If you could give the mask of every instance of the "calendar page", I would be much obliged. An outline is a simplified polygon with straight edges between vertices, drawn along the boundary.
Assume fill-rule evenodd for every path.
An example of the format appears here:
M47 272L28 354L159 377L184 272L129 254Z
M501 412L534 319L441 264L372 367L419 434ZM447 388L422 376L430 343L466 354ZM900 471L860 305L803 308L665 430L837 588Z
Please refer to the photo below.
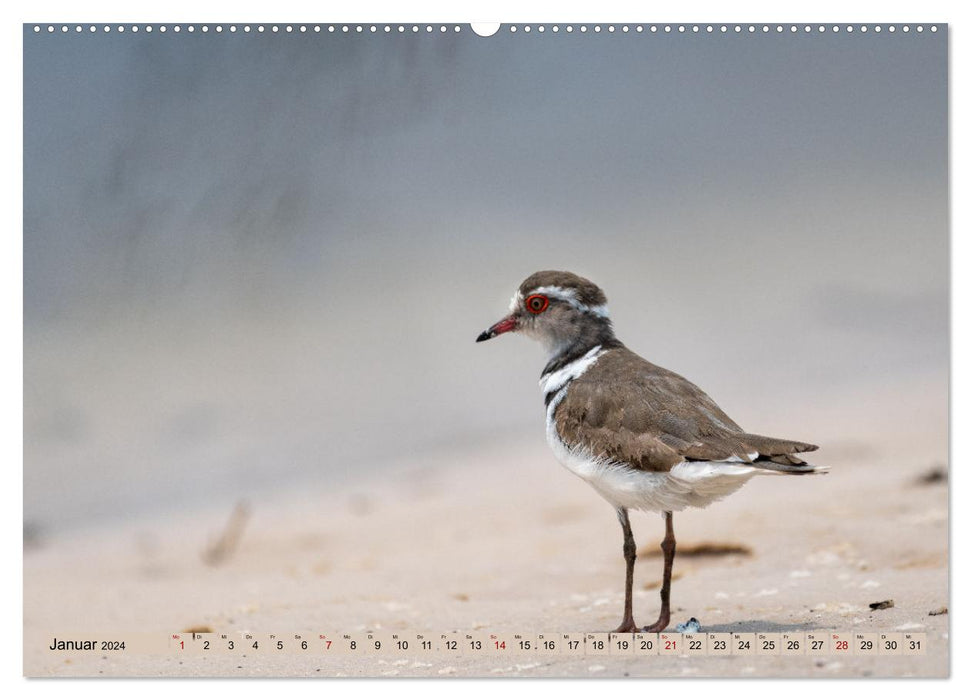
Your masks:
M948 29L947 23L573 23L239 22L228 16L208 23L30 22L23 25L23 644L23 674L28 677L825 678L949 676L949 290Z

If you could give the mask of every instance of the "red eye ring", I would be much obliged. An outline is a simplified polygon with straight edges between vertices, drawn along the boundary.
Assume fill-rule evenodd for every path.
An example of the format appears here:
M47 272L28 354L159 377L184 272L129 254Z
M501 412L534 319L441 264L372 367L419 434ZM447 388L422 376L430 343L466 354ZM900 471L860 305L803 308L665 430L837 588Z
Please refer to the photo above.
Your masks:
M528 311L534 314L539 314L546 310L549 304L549 300L545 295L535 294L525 298L525 306Z

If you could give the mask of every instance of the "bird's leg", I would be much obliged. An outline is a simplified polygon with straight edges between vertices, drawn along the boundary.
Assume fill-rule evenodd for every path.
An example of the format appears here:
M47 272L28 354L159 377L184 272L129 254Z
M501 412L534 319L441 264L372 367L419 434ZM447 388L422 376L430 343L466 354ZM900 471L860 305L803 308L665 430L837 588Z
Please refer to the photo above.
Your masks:
M620 626L613 632L620 633L627 633L639 631L633 619L632 610L632 595L634 564L636 557L636 548L626 508L618 508L617 513L624 535L623 552L626 565L625 596L624 616Z
M644 628L643 632L662 632L670 622L670 591L672 570L675 553L675 539L673 531L673 517L671 511L665 511L665 536L661 543L661 548L664 555L664 564L662 586L660 591L661 603L661 608L658 620L654 624Z

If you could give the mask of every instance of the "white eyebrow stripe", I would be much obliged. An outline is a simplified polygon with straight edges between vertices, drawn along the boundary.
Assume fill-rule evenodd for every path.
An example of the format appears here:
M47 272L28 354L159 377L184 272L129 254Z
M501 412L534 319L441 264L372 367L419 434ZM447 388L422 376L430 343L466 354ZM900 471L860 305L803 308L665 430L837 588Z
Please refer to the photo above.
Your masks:
M579 301L574 290L552 285L535 288L531 293L536 294L540 294L566 302L581 312L587 312L600 317L608 317L609 313L606 305L589 306ZM523 298L521 293L517 292L513 299L514 305Z
M509 308L510 312L515 312L521 304L523 300L523 297L520 291L517 290L511 299Z

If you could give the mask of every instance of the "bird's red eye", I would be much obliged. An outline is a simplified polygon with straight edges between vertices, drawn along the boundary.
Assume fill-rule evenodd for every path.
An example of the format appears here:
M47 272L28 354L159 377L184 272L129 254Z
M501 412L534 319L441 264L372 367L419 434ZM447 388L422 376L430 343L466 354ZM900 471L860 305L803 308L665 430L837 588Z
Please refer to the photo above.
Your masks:
M531 313L538 314L546 310L549 304L549 300L545 295L535 294L526 298L525 303L526 307Z

